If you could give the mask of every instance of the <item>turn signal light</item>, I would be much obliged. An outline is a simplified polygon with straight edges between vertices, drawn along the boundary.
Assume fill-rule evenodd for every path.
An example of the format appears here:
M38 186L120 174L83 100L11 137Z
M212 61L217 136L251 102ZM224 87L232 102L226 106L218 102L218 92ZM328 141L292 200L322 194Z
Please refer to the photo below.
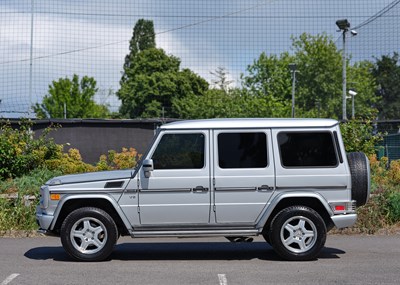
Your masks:
M50 200L60 200L60 194L50 194Z

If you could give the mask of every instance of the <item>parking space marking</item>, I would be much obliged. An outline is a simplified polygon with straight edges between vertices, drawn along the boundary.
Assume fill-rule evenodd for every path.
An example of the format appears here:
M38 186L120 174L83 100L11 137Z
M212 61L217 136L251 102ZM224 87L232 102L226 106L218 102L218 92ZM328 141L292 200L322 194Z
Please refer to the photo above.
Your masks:
M21 274L15 273L13 274L12 274L5 279L0 285L5 285L9 284L12 280L19 276Z
M220 285L227 285L228 283L227 284L227 279L225 274L218 274L219 282Z

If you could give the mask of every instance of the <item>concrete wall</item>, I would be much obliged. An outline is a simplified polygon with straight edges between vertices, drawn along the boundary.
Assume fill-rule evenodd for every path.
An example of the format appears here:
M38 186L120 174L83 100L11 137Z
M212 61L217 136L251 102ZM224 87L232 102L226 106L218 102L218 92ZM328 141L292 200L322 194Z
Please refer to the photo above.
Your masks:
M70 148L76 148L80 151L83 161L90 163L97 163L101 154L107 154L109 150L121 151L122 147L134 147L140 154L144 154L155 133L156 128L163 123L161 120L108 120L66 119L64 120L58 119L56 120L33 120L33 126L32 128L36 135L40 135L42 131L52 124L62 126L54 131L50 132L49 137L54 138L55 142L59 144L63 144L70 143L63 149L66 151ZM12 125L18 127L18 121L12 121Z

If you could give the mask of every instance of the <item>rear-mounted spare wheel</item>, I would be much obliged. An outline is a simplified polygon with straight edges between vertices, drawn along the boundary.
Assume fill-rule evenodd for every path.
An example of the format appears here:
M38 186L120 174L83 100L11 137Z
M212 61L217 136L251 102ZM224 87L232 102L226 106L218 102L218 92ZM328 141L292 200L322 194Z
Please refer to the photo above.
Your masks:
M359 207L364 205L367 203L370 193L370 170L369 161L365 154L361 152L353 152L347 154L347 159L349 164L351 176L352 200L356 200L356 206Z

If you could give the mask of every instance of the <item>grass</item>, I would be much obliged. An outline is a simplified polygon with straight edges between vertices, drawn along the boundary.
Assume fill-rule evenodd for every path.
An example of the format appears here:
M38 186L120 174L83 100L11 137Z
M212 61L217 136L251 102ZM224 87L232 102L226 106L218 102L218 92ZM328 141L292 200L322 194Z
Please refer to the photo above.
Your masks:
M25 175L19 178L11 179L4 181L0 181L0 194L15 194L17 198L15 199L10 199L3 195L0 199L0 232L12 230L32 230L37 229L37 226L35 216L36 202L30 203L30 205L26 205L26 201L23 197L27 195L30 196L34 196L38 198L40 186L52 177L60 175L61 171L52 171L42 168L44 169L36 169L31 172L30 175Z

